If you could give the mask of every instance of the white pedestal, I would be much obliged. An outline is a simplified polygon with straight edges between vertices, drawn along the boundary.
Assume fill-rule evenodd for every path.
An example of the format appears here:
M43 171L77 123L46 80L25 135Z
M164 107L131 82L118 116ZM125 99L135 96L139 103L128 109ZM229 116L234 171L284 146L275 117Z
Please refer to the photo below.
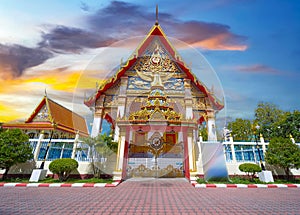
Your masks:
M260 181L268 183L269 182L274 182L273 175L272 177L272 172L270 171L263 171L259 173L258 172L259 179Z
M37 181L45 179L47 172L47 170L41 169L34 169L29 180L29 182L39 182Z
M113 180L117 181L118 180L122 180L122 171L114 171L113 174Z

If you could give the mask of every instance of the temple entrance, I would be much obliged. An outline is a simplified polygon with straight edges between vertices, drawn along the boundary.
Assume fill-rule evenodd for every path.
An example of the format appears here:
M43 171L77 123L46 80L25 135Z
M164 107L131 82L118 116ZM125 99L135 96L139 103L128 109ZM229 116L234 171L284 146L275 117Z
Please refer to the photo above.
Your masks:
M164 177L172 178L177 177L184 177L184 152L183 143L178 141L177 133L173 132L166 132L162 135L158 132L152 133L149 139L149 133L140 132L136 132L134 136L133 140L129 145L129 149L127 169L126 170L127 178L138 177L153 177L157 178Z
M114 173L114 179L119 180L137 177L184 177L188 179L202 172L203 167L196 150L199 137L199 125L205 121L209 141L216 141L215 114L224 107L223 103L215 97L213 90L209 90L192 72L168 40L160 26L157 22L152 28L147 36L125 63L122 62L114 75L99 87L94 95L84 102L89 107L95 110L92 136L97 136L101 130L103 118L111 122L114 141L118 143L116 166Z

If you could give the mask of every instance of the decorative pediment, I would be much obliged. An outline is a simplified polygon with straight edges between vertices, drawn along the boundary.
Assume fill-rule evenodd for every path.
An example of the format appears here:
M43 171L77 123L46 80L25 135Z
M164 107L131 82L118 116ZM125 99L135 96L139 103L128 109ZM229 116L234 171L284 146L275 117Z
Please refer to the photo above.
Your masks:
M165 116L162 111L157 108L156 108L150 116L149 120L165 120Z
M97 92L84 102L88 106L93 106L102 95L107 93L120 79L120 78L125 76L128 77L127 88L127 93L137 94L138 93L147 93L155 87L159 87L172 95L176 94L177 95L184 92L184 80L190 80L194 88L193 91L193 95L199 97L205 97L210 100L205 104L207 105L211 104L213 109L220 110L224 107L223 103L216 98L214 96L206 87L190 70L183 61L166 36L160 25L154 25L144 40L126 62L122 64L116 74L109 79L102 85L98 88Z
M164 94L164 92L160 89L155 89L150 92L146 105L141 107L141 110L131 113L129 117L129 121L132 123L146 123L150 121L157 121L173 123L179 123L182 119L182 115L174 111L173 107L170 107L166 100L167 100L167 98Z
M39 111L35 116L32 121L37 122L41 122L50 121L51 118L50 115L49 111L46 104L39 110Z

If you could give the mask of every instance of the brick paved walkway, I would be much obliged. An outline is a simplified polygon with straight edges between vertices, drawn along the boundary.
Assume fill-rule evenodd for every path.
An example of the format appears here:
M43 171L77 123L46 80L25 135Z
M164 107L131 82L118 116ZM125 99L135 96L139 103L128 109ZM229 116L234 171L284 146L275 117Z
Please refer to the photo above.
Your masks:
M234 188L212 189L197 189L183 179L176 180L174 179L146 179L142 180L131 180L124 182L118 186L113 188L85 188L25 187L0 187L0 215L6 215L53 214L57 215L62 214L64 215L73 214L168 214L174 215L179 214L266 214L300 214L300 190L296 188L288 188L266 189L261 188L241 189Z

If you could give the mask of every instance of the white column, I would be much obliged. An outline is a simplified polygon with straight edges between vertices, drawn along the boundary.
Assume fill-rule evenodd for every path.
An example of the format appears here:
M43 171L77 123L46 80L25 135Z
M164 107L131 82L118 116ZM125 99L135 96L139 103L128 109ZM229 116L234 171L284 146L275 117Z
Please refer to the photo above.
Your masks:
M200 133L198 144L199 142L199 144L203 142L203 138L201 134ZM199 145L198 145L199 147L201 146Z
M41 146L43 137L44 137L44 131L42 131L39 136L38 142L36 146L36 148L34 154L34 161L37 161L38 159L38 158L40 151Z
M213 118L208 118L207 122L208 136L208 141L217 141L216 130L215 123L215 119Z
M244 162L244 154L243 147L241 147L241 148L242 161Z
M97 100L95 104L95 108L93 124L91 133L91 137L94 137L98 136L101 132L102 122L104 113L105 97L106 97L105 95L101 95L99 99Z
M184 81L185 93L185 107L186 111L185 115L186 119L192 119L193 117L193 104L191 92L191 84L189 79L185 79Z
M189 166L190 170L194 170L193 159L194 155L193 157L193 138L188 136L187 141L188 139L188 145L189 161Z
M118 104L117 117L119 118L123 118L124 114L125 114L125 110L126 96L119 96L118 98L118 102L119 106Z
M119 157L118 170L122 170L123 166L124 157L125 141L125 135L123 136L122 134L121 139L120 146Z
M200 136L200 139L197 143L199 151L199 160L201 160L202 156L201 148L201 144L203 141L202 140L202 136Z
M99 135L100 131L100 127L102 119L100 116L95 116L93 122L93 124L91 133L91 137L95 137Z
M180 130L178 133L178 142L183 142L183 134ZM149 133L150 133L150 132L149 131Z
M252 149L254 157L254 161L256 164L257 160L256 155L256 150L254 146L252 146Z
M192 107L186 107L186 119L192 119L193 118L193 114Z
M119 141L120 129L118 125L116 125L114 131L114 141L117 142Z
M72 154L71 158L74 159L75 159L77 147L79 139L79 133L77 132L75 137L73 147Z
M266 153L266 145L263 137L261 133L260 136L260 141L262 145L262 149L264 154Z
M122 118L123 118L123 117L125 113L125 107L127 98L126 93L128 81L128 77L121 77L121 84L119 89L118 104L117 117Z
M233 139L231 136L230 140L230 144L232 156L232 162L235 163L237 162L235 152Z
M64 149L65 147L65 143L64 143L61 150L60 158L62 158Z

